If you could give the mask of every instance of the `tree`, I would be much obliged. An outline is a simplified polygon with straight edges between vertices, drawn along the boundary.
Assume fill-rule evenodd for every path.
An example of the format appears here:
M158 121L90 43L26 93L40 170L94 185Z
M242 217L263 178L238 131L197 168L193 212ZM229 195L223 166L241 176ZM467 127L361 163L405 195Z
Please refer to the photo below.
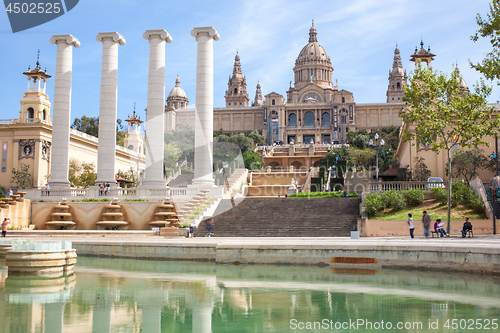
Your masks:
M351 142L351 146L355 147L359 149L364 149L369 147L369 140L370 140L368 135L358 134Z
M89 186L93 186L97 177L97 174L95 170L95 164L93 163L81 162L74 158L69 159L69 169L68 178L71 187L79 187L88 188Z
M477 14L476 21L480 28L476 32L471 38L474 42L478 41L480 37L485 38L489 38L493 48L491 52L487 53L481 63L482 64L470 62L471 67L482 73L488 80L500 79L500 0L494 0L489 4L490 11L487 15L486 19L483 19L480 14ZM496 83L500 86L500 80Z
M81 120L80 118L75 118L73 123L70 127L76 130L98 138L99 128L99 117L92 117L82 116ZM116 133L116 144L120 146L124 147L124 140L126 136L126 131L123 130L122 120L117 118Z
M131 184L131 187L134 187L138 185L139 179L139 178L137 173L131 166L129 170L125 172L120 169L118 170L117 175L117 176L134 182L135 183Z
M12 174L12 180L11 182L16 184L22 189L28 189L32 187L33 180L32 176L29 171L29 167L31 167L27 164L21 164L19 171L14 168L13 167Z
M98 137L98 132L99 122L98 117L92 117L82 116L81 119L77 118L75 118L73 123L71 126L71 128L95 137Z
M456 177L463 177L467 185L471 179L477 176L480 169L492 169L492 159L487 157L483 154L483 150L479 149L474 149L466 151L461 151L454 155L451 164L452 175Z
M164 145L164 164L165 168L170 169L175 169L179 158L181 155L181 151L178 147L175 142L171 142L169 143Z
M424 162L425 158L419 157L416 161L414 169L411 176L413 181L427 181L427 179L431 176L431 172L428 168L426 164Z
M407 103L407 107L402 114L403 122L408 125L404 128L402 140L407 141L413 140L418 143L425 142L438 154L444 149L447 153L448 169L451 170L451 151L454 146L461 147L476 148L480 145L490 145L482 139L486 136L495 136L500 122L494 113L494 107L488 107L486 99L491 93L492 88L485 85L484 80L475 85L474 93L470 93L460 88L461 79L456 69L449 78L446 74L419 66L410 77L410 84L405 89L405 95L404 99ZM451 198L452 188L451 184L452 177L449 177L448 194L448 220L447 228L450 232Z

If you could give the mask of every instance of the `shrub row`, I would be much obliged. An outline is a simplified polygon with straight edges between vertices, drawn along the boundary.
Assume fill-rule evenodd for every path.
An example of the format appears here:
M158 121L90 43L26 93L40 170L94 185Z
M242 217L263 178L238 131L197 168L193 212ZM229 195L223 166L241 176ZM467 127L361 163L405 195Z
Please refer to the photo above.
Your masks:
M461 181L457 180L452 182L452 189L451 206L455 207L460 204L462 204L473 210L474 212L479 213L484 212L484 203L478 194L473 191L470 186ZM432 188L431 193L436 201L442 203L447 203L448 199L448 193L447 189L441 188Z
M381 194L375 193L368 194L366 198L365 207L367 212L370 217L374 216L376 213L384 210L391 207L393 211L398 211L402 209L407 206L418 206L423 204L424 198L424 192L421 190L409 189L411 190L399 191L386 191Z
M302 192L298 193L297 198L335 198L344 197L344 192L342 191L334 191L330 192ZM354 191L351 191L347 192L347 197L358 197L358 193ZM288 198L295 198L295 194L293 194L288 196Z

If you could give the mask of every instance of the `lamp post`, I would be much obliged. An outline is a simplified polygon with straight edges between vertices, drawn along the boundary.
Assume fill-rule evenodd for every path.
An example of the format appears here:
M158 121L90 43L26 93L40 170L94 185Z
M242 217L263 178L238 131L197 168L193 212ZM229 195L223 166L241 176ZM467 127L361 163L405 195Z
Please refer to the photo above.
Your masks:
M379 140L378 142L379 136L377 132L374 137L375 138L375 142L374 143L372 139L370 139L369 143L371 147L375 147L376 151L376 182L378 183L379 180L378 175L379 168L378 167L378 154L379 146L382 147L383 147L385 143L383 139L381 139L379 143Z

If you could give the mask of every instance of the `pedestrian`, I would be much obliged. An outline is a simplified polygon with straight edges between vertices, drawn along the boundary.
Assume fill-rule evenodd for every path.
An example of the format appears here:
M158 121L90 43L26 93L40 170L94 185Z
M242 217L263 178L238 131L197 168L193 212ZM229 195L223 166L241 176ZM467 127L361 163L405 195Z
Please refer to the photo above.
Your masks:
M279 192L278 190L278 198L280 198L281 194L280 190Z
M6 231L7 233L8 226L11 222L10 223L10 219L7 218L6 217L2 223L2 237L5 237L6 235Z
M422 224L423 222L424 234L427 239L429 235L429 230L431 219L431 218L427 213L426 211L423 211Z
M414 227L412 215L411 213L408 213L408 220L407 222L409 227L410 235L413 240L414 237Z
M472 224L470 222L468 217L466 217L463 226L461 233L462 231L462 238L465 238L469 230L472 231Z
M110 191L110 184L111 183L107 182L105 187L105 191L106 195L109 195Z
M13 196L13 191L10 187L7 194L7 195L9 198L12 194Z

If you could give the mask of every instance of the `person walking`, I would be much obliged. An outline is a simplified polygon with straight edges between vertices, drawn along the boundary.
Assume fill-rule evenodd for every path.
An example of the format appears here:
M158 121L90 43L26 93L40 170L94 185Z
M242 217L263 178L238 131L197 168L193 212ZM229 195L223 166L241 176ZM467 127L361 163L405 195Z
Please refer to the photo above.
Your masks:
M5 237L6 235L6 231L7 233L8 226L11 222L10 223L10 219L7 218L6 217L2 223L2 237Z
M431 219L431 218L427 213L426 211L423 211L422 224L423 222L424 234L427 239L429 235L429 230Z
M408 213L408 220L407 222L409 226L410 235L413 240L414 237L414 227L415 229L413 222L412 214L410 213Z

